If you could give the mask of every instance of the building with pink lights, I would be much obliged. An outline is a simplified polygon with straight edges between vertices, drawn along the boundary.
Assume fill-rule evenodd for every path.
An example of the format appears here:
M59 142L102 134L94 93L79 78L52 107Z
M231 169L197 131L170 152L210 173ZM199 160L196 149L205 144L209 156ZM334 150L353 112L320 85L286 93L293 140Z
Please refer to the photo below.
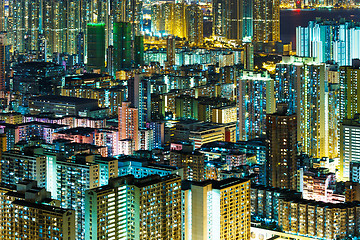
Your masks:
M312 168L306 171L302 169L298 170L298 179L297 181L298 191L303 193L303 199L319 201L331 203L341 203L345 202L345 195L339 194L336 193L336 180L335 173L330 173L328 169L324 168Z

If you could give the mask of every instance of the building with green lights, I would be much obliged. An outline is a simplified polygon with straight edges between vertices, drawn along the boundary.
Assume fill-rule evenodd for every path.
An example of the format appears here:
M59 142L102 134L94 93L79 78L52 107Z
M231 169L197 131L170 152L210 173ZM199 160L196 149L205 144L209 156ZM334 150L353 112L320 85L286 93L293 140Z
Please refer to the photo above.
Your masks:
M103 23L89 23L87 26L88 33L87 44L87 65L89 70L92 70L99 69L103 71L105 67L105 24Z
M131 67L131 24L127 22L115 22L113 28L113 34L114 56L114 68L115 72L121 70L126 69Z
M135 67L139 67L143 65L144 65L144 36L135 36L134 43L134 61Z

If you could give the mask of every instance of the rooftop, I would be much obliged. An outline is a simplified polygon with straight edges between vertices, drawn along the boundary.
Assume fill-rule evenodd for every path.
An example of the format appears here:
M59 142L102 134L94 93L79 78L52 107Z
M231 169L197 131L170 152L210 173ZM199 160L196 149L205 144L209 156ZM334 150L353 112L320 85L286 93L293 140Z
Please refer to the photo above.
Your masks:
M83 73L85 74L78 75L74 75L66 76L65 81L84 80L92 79L96 78L109 77L111 76L106 74L88 73Z
M44 96L34 97L31 99L34 101L40 101L45 102L43 101L52 102L62 103L75 104L79 104L94 103L98 104L98 100L94 99L89 99L72 97L53 95L46 95L48 96Z
M58 214L64 214L70 210L66 209L65 209L58 207L42 204L35 203L22 200L16 200L11 204L23 206L31 208L39 209Z
M16 67L36 67L40 68L45 67L55 67L55 66L59 67L63 67L63 66L55 64L56 63L48 62L22 62L24 63L20 63L15 66Z
M206 186L210 184L212 184L212 188L215 189L222 189L230 187L235 185L244 183L251 180L248 179L232 178L228 178L220 181L212 180L206 180L201 182L189 181L184 181L184 189L190 189L191 187L191 185L200 186Z

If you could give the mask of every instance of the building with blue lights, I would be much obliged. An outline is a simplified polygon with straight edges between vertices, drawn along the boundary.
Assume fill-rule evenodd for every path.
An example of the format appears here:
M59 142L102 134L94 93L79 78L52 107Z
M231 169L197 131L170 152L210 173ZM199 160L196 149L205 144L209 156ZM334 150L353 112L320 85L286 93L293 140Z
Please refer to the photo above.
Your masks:
M275 110L274 87L274 81L267 72L263 72L259 73L250 71L243 71L238 81L238 93L237 104L238 108L237 135L237 141L246 141L250 139L261 137L265 134L265 124L266 114L272 114Z
M342 19L338 22L332 21L327 21L318 19L315 21L310 21L307 27L298 26L296 30L296 52L298 56L305 57L316 57L321 62L325 62L329 60L333 60L341 66L346 65L351 65L351 60L360 57L360 24Z

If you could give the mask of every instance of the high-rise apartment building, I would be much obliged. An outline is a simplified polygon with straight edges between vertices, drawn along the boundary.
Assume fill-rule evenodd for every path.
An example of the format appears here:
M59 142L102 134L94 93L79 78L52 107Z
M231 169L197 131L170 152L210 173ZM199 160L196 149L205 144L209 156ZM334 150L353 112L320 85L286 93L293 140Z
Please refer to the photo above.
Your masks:
M113 34L114 52L114 72L119 71L123 69L126 69L131 67L131 55L132 57L131 50L131 24L127 22L115 22L113 27L113 31L114 35Z
M329 64L321 64L312 58L300 57L283 57L282 61L276 65L275 88L275 97L277 104L288 104L288 114L297 114L298 142L300 143L301 151L313 157L318 158L326 157L335 158L338 154L338 134L337 134L339 115L339 83L336 77L331 77L337 70L337 66Z
M297 170L297 124L296 115L290 115L286 113L286 109L279 108L277 113L266 115L266 133L267 139L266 138L267 155L267 182L268 186L272 186L278 188L286 188L296 190L296 179L295 175Z
M223 1L219 0L215 0L213 3L213 14L214 18L213 23L213 35L218 36L226 37L228 39L233 39L243 41L251 41L253 34L253 0L229 0Z
M338 68L334 70L330 68L328 72L328 110L329 108L328 115L328 158L333 159L339 157L339 151L340 153L339 144L339 135L340 137L339 128L339 124L341 120L340 117L341 113L340 112L340 90L339 77L339 73Z
M138 118L139 118L138 114L138 109L131 107L131 103L129 102L123 102L121 107L119 107L119 112L118 117L119 115L119 140L130 139L133 141L133 145L136 151L139 149L139 136L138 132L139 124Z
M195 45L201 45L203 42L203 13L199 6L195 4L187 5L183 3L175 3L168 2L160 4L152 4L152 30L155 34L159 34L172 35L182 38L186 38L189 42Z
M304 67L304 61L308 62L312 61L304 58L298 58L288 57L284 56L281 62L276 65L275 85L274 90L275 88L275 96L277 104L282 103L286 103L288 106L288 113L294 114L298 112L298 106L300 109L300 103L299 90L302 79L301 79L304 73L303 65Z
M325 64L318 64L308 64L305 66L304 78L300 85L300 108L298 116L300 121L300 130L302 151L316 158L328 157L328 125L326 124L328 121L328 85L326 73L326 68Z
M187 35L186 37L189 42L197 46L199 46L203 44L203 11L197 5L194 4L186 6L185 14L186 16L186 20L187 28L186 26Z
M246 70L253 71L254 69L254 45L251 43L246 43L245 48L243 61L244 65L244 69Z
M86 214L85 223L86 232L85 239L143 239L162 239L166 240L175 239L181 239L181 177L174 175L162 176L154 175L139 179L135 179L133 175L128 175L110 180L108 185L86 191L85 210Z
M360 121L359 116L357 113L353 119L344 119L340 125L340 169L339 178L344 181L349 181L351 172L350 166L353 161L358 161L360 157Z
M303 199L298 200L283 198L279 200L279 227L283 232L290 233L302 236L311 237L318 239L329 239L344 238L348 236L359 236L359 213L360 207L359 202L336 204L302 200Z
M136 75L132 78L128 80L128 101L132 103L130 104L137 109L138 109L138 118L139 124L138 122L139 127L144 128L146 125L146 123L151 121L151 84L149 79L144 77L145 76L138 74L134 74Z
M85 62L85 37L84 32L79 32L76 37L76 54L78 58L78 62L80 66L83 66Z
M358 98L360 88L358 87L360 83L360 60L354 59L351 66L340 66L340 75L339 79L340 89L340 120L346 119L350 119L354 118L355 114L360 112L360 98Z
M351 65L351 60L360 57L359 44L359 36L360 29L357 27L358 23L342 20L338 21L340 22L320 20L314 21L310 21L307 27L298 26L296 30L296 52L298 56L307 57L317 57L321 63L329 60L333 60L341 66L346 66Z
M186 95L182 95L180 96L175 98L175 115L177 119L198 119L198 116L199 100L195 98Z
M4 92L5 91L6 81L5 83L6 75L6 39L6 35L4 34L0 34L0 92Z
M249 71L243 71L238 81L238 93L237 104L238 108L237 139L241 141L245 141L265 135L265 129L266 115L275 112L274 89L274 81L267 72L260 72L260 73Z
M303 193L302 194L303 199L310 200L333 203L341 203L345 201L345 196L340 194L336 194L336 182L335 173L331 173L328 168L312 168L305 170L302 168L298 170L297 179L298 191Z
M103 23L89 23L87 26L87 65L89 69L103 71L105 67L105 24Z
M276 42L280 41L280 0L253 0L253 41L258 42Z
M181 151L172 150L170 153L170 165L175 166L179 168L183 168L184 174L184 179L195 181L203 181L205 176L205 165L204 161L205 159L204 154L199 152L200 151L191 151L179 150Z
M173 33L174 23L174 10L175 4L170 2L167 2L163 4L154 4L152 7L152 30L154 33L161 34L171 34ZM179 11L178 14L183 14L177 17L178 20L182 20L183 25L179 26L181 30L178 32L184 32L183 28L186 28L185 17L185 13ZM184 37L186 36L181 36Z
M43 29L42 18L42 13L41 0L27 1L29 0L21 0L17 1L13 1L9 6L11 8L10 10L12 22L8 29L10 34L9 39L14 48L20 52L37 52L37 47L38 39Z
M0 21L0 31L2 32L6 31L7 26L6 25L7 20L6 17L7 17L5 13L5 4L3 1L0 5L0 16L1 14Z
M185 38L187 35L187 31L188 31L186 23L187 19L186 12L186 8L187 6L183 3L175 3L173 11L173 20L172 33L173 35L181 38Z
M283 233L288 234L286 237L294 237L298 239L330 239L343 238L346 236L359 236L359 222L357 219L359 215L359 202L345 203L327 203L320 201L311 201L303 199L300 192L292 191L288 189L282 189L260 186L251 186L251 207L252 219L258 222L262 222L266 224L272 223L277 225ZM313 190L322 190L318 188Z
M294 190L276 188L270 187L266 187L262 185L258 185L252 184L251 187L250 197L251 199L251 216L253 220L260 222L271 222L277 224L279 219L279 209L280 199L284 198L291 199L289 198L297 199L301 199L301 193Z
M0 232L1 238L6 240L15 239L20 236L23 238L36 239L48 239L71 240L77 239L75 235L75 212L70 209L60 208L56 200L51 199L50 192L48 192L43 188L38 188L35 181L25 180L16 184L16 189L9 186L2 186L0 189L0 224L7 227L1 228Z
M134 67L138 68L144 65L144 36L140 35L141 36L135 36L134 43Z
M86 230L84 225L85 221L85 192L86 190L100 186L100 176L101 176L99 164L92 162L87 162L82 159L77 159L73 160L62 160L56 161L55 168L56 166L56 176L54 176L52 182L48 183L50 185L56 184L56 196L53 197L60 201L60 205L61 207L75 210L75 223L76 239L84 239Z
M167 46L166 50L167 62L168 66L170 67L175 65L175 45L176 41L174 36L170 35L167 38L167 42L166 46Z
M46 164L46 157L43 153L43 148L34 148L30 147L21 151L13 150L7 151L2 153L1 162L1 182L7 184L15 184L25 179L36 180L41 188L46 186L46 171L47 173Z
M183 217L183 239L189 240L192 239L202 240L209 239L213 240L238 239L250 239L250 180L246 180L235 178L230 178L220 181L209 180L201 182L185 182L183 185L183 191L185 202Z
M61 0L48 1L36 0L32 1L26 0L21 0L12 2L6 1L1 6L0 11L5 12L1 16L0 25L4 26L9 33L9 43L13 45L16 50L22 53L27 52L36 53L36 46L39 35L43 34L47 43L47 55L50 56L54 53L66 53L72 55L78 51L77 38L79 33L84 33L83 37L84 43L84 52L87 56L88 38L92 31L88 32L87 23L95 24L104 23L104 29L103 39L105 47L113 44L113 23L118 22L130 22L131 28L132 36L139 36L142 29L142 2L137 0L125 1L116 0L112 1L108 0L101 1L83 0ZM77 60L81 63L81 58Z
M83 21L84 21L81 6L82 1L68 0L63 1L42 1L42 8L41 17L43 29L42 33L46 39L47 45L47 55L50 55L54 53L64 53L75 54L77 50L76 40L79 33L81 29Z

